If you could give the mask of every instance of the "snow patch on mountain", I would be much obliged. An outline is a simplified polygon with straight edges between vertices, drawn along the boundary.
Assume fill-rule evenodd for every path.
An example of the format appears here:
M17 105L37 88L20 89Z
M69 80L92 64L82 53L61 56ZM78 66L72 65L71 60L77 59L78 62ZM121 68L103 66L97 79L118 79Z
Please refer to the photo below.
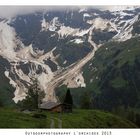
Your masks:
M58 32L60 38L65 36L72 35L78 32L80 30L77 28L75 29L68 26L61 26L59 31Z
M41 63L44 63L44 60L50 59L52 61L57 65L58 65L57 60L56 62L57 56L54 56L53 52L57 49L56 48L55 46L52 50L44 54L44 51L41 52L43 53L39 56L37 61Z
M39 75L37 79L38 79L40 86L47 94L46 84L51 80L49 79L53 79L49 77L51 76L45 73L43 71L42 74Z
M84 79L82 73L80 73L80 75L79 73L75 79L76 82L79 87L86 87L86 85L84 81Z
M41 27L42 27L41 31L47 31L49 28L49 23L47 22L46 21L44 17L43 20L41 22Z
M128 16L133 16L134 14L133 13L129 13L122 11L116 11L111 13L114 15L120 15L121 17Z
M87 10L87 8L83 7L85 8L80 8L79 13L84 12L88 11Z
M112 38L119 41L125 41L131 38L132 36L133 25L137 20L138 22L138 17L140 16L136 15L135 17L129 20L125 21L125 23L123 27L121 28L120 32L117 32L119 33Z
M87 13L85 13L84 12L83 17L91 17L91 15Z
M27 90L23 87L25 86L20 86L20 84L18 84L17 80L16 82L11 79L13 78L10 78L9 73L9 71L5 71L4 75L5 73L5 76L11 81L9 83L15 88L15 92L14 93L15 97L13 99L16 104L17 102L22 100L25 99L26 95L25 91L26 93Z
M108 31L113 31L117 29L114 29L115 25L113 27L113 23L110 23L110 21L104 19L97 17L99 18L96 18L92 20L89 20L86 22L92 25L97 29L99 29L103 30L108 29Z
M87 35L90 29L82 30L81 30L78 28L72 28L68 26L63 26L65 25L61 26L59 31L58 32L60 38L65 36L66 37L69 35L74 36L76 36L83 37L86 33Z
M27 94L26 95L27 89L26 89L23 87L18 85L17 84L16 89L14 93L15 97L13 99L15 103L19 103L17 102L21 101L26 98ZM26 92L25 93L25 91L26 91Z
M16 87L17 84L9 77L9 71L6 71L4 72L5 76L11 81L9 83L14 87Z
M89 33L90 28L86 30L78 30L77 34L76 32L75 35L76 36L83 37L85 35Z
M36 66L36 70L35 68L32 68L32 74L35 75L36 75L36 71L38 67L39 64L42 68L44 68L45 71L48 76L48 82L53 76L53 72L52 72L50 67L47 65L43 63L41 63L36 60L30 60L30 62L31 62Z
M26 74L25 75L21 69L17 69L17 66L19 66L19 63L17 61L13 66L13 68L17 75L20 79L29 83L30 83L30 79ZM13 74L14 74L14 73L13 72Z
M56 29L60 26L62 25L60 23L58 17L54 17L50 22L46 22L46 20L43 15L43 19L41 21L41 27L42 27L41 31L47 31L48 30L53 32L57 30Z
M33 58L31 57L35 55L35 52L33 50L32 45L29 45L29 46L22 49L18 51L16 56L21 59L23 59L28 60Z
M78 38L78 39L71 40L70 42L77 43L75 44L80 44L84 42L83 40Z
M54 17L50 23L49 28L50 31L55 31L59 25L60 27L61 25L59 22L58 17Z

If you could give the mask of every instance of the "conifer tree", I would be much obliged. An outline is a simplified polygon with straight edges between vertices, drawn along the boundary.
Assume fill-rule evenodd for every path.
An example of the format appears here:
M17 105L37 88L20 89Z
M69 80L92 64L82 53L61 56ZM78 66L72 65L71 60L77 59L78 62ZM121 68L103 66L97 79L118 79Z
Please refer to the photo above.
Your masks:
M67 89L66 95L64 101L65 104L73 105L73 101L72 96L70 90L71 89Z
M38 109L39 106L42 102L42 100L45 96L44 90L43 92L39 87L38 80L36 78L32 78L32 83L28 89L27 95L25 99L20 102L19 105L22 109L27 109L31 110Z

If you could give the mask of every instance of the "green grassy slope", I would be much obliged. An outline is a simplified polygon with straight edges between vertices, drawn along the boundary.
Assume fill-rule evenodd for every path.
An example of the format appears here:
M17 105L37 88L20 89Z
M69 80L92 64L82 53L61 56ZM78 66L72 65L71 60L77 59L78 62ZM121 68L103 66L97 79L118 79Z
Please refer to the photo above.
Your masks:
M86 90L90 92L92 91L92 94L94 94L96 105L99 108L107 110L111 110L115 107L120 106L136 108L140 108L140 85L139 87L140 79L140 37L136 37L138 38L133 38L124 42L110 42L101 47L95 54L95 58L86 65L83 70L84 70L84 74L85 80L87 84ZM91 80L92 78L92 82L90 82Z
M0 128L50 128L52 118L54 121L54 128L58 128L59 127L59 123L58 119L61 119L62 121L62 128L135 128L136 126L132 123L131 122L116 116L109 113L102 112L97 110L74 110L73 113L67 114L52 113L48 112L44 112L38 113L44 116L48 116L45 118L43 117L37 118L35 114L39 114L37 113L33 113L27 114L20 112L16 110L10 109L0 108L0 118L1 122L0 124Z
M96 110L76 110L71 114L66 114L62 115L63 127L64 128L129 128L133 127L131 128L137 127L129 121L123 119L114 115L100 111Z
M133 38L124 42L111 42L107 43L98 50L95 55L95 58L88 63L84 68L84 76L86 80L87 85L91 84L89 79L93 78L93 82L95 85L98 81L102 80L100 79L103 72L107 70L105 69L112 67L110 66L114 66L117 70L118 67L118 69L126 63L130 64L132 67L135 62L135 59L140 60L140 45L139 47L140 41L140 37L136 38Z
M0 123L0 128L39 128L43 126L45 127L47 123L45 122L46 120L42 118L42 119L37 119L37 118L33 117L33 114L25 114L25 113L23 113L16 110L16 109L0 108L0 120L1 120L1 123ZM44 123L45 123L45 126L44 126Z
M75 107L80 107L81 102L80 98L86 94L87 92L93 100L92 106L95 108L111 111L120 107L137 109L140 108L140 85L139 87L140 79L140 37L136 37L129 40L122 42L109 42L102 46L96 53L94 58L88 63L84 66L83 71L83 75L85 80L86 86L86 88L83 88L71 89L71 93L73 97ZM64 86L57 88L56 92L60 99L63 99L64 96L67 88Z

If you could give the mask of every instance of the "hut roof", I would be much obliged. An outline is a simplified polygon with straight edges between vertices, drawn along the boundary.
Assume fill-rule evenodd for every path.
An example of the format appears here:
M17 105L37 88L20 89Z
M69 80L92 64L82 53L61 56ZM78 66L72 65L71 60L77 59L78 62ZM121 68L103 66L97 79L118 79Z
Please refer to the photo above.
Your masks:
M48 101L43 103L40 105L41 110L42 109L48 109L48 110L53 108L61 104L57 102Z

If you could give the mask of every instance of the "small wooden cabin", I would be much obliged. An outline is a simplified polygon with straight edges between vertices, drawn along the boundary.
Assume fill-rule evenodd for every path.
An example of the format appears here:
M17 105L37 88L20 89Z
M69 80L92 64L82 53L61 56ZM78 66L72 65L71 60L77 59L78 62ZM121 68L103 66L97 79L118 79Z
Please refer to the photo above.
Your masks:
M71 113L72 111L72 105L59 103L54 102L50 101L46 101L48 102L43 102L45 103L41 104L39 108L42 110L46 110L52 112L56 112L61 113L62 112Z

